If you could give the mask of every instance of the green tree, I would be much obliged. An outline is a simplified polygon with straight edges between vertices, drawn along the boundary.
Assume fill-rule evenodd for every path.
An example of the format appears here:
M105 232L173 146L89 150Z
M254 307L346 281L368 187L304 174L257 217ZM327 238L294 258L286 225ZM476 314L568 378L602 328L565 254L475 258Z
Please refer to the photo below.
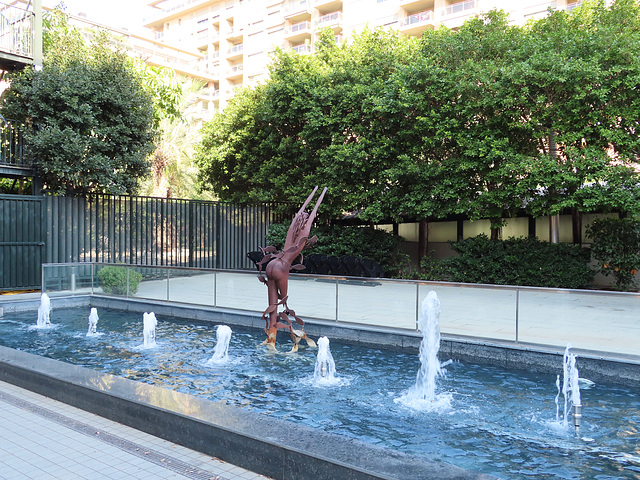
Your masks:
M636 0L618 0L608 9L602 1L585 2L570 12L558 11L526 27L517 60L509 71L509 81L521 97L516 101L521 105L532 140L538 143L539 154L532 158L528 170L528 182L531 187L538 187L539 193L528 202L528 210L535 216L555 214L570 207L583 212L605 209L638 212L638 177L633 168L639 151L640 143L637 133L640 108L637 91L640 86L640 8Z
M213 190L222 200L245 201L288 201L299 204L315 185L325 185L330 188L320 211L327 217L336 217L345 209L360 210L378 201L378 193L385 189L380 184L386 161L396 157L398 123L392 99L386 94L393 73L399 64L408 63L415 48L415 41L390 32L368 30L354 38L352 43L337 46L331 32L325 32L316 46L317 55L298 55L292 52L277 51L270 69L270 79L263 85L235 96L227 108L204 128L202 144L197 157L202 183Z
M595 220L587 229L587 235L593 239L593 243L591 247L592 256L598 261L600 272L606 276L613 274L616 290L628 291L635 287L635 277L640 267L640 220L636 219L601 218Z
M26 128L25 137L29 155L34 163L47 191L57 194L109 193L113 194L134 193L137 186L137 178L147 175L149 167L148 155L153 151L154 127L154 111L152 98L145 90L123 51L114 49L114 45L106 35L97 34L90 44L85 43L77 30L69 26L65 16L55 11L45 22L44 44L46 48L43 69L39 71L28 68L12 77L10 88L4 92L1 102L2 115L23 122Z
M393 208L416 218L441 218L461 213L472 219L490 218L494 227L500 227L504 218L514 215L522 206L521 178L526 172L522 167L527 156L535 153L527 143L527 131L520 122L521 112L512 102L513 92L503 79L505 71L512 67L512 52L521 41L520 28L509 26L505 13L493 11L486 15L466 22L457 33L444 28L423 34L419 58L401 72L403 86L397 101L413 121L407 125L416 139L408 143L396 166L389 173L389 177L397 187L389 192L388 216Z
M268 83L243 94L233 106L208 125L198 157L203 180L225 200L286 200L299 203L316 184L330 187L321 211L330 217L354 210L365 220L438 219L460 214L472 219L490 218L495 239L504 220L525 209L535 216L550 215L571 207L586 212L609 207L632 212L639 208L637 175L630 166L638 154L638 58L638 4L633 0L618 0L610 9L601 2L588 3L570 12L558 12L524 27L511 26L504 13L495 11L466 22L457 32L443 28L426 32L420 42L380 30L366 31L340 47L327 37L318 44L316 55L303 56L281 51L275 56Z
M158 128L159 134L156 140L156 147L151 156L152 170L152 175L142 180L140 185L139 194L151 196L214 200L210 194L200 192L197 183L198 171L192 161L195 151L195 146L201 141L200 130L194 120L195 106L203 87L202 82L184 79L180 80L172 74L168 79L173 86L171 91L179 91L171 105L175 114L162 116L159 121Z

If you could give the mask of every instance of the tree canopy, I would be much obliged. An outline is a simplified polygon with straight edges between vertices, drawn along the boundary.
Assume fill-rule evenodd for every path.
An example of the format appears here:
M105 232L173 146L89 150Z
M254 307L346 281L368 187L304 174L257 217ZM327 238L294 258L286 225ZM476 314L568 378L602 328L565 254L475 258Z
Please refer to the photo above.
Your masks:
M25 138L28 149L27 154L34 163L47 191L57 194L108 193L114 194L133 193L137 186L137 178L148 174L149 164L148 157L154 147L154 102L126 55L106 35L98 33L90 43L85 42L80 33L68 24L65 15L55 11L45 22L44 39L45 53L42 71L27 68L11 78L11 85L2 95L1 110L4 117L22 122L26 126Z
M490 218L494 227L523 209L534 216L553 214L570 207L585 212L608 208L634 213L640 208L637 171L640 70L640 15L637 0L618 0L609 8L601 1L585 2L570 12L558 11L521 27L511 25L503 12L493 11L466 22L457 32L442 28L427 32L419 40L380 29L364 31L340 46L327 31L312 55L299 55L288 50L275 53L268 81L235 96L227 108L206 125L196 159L203 187L213 190L224 201L302 201L315 184L330 188L322 207L323 216L334 218L349 210L366 220L444 218L461 213L472 219Z

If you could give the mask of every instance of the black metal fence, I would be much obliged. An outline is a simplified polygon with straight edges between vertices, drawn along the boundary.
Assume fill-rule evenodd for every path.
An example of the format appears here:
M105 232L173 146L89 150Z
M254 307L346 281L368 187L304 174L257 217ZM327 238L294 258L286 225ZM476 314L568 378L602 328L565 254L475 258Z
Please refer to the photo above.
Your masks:
M245 255L265 243L265 237L270 224L283 220L269 204L243 205L187 200L124 196L54 197L32 197L0 194L0 289L40 288L40 267L41 263L94 262L229 269L251 269L255 266ZM38 274L21 275L27 269Z
M0 165L7 165L20 167L31 166L24 155L24 142L22 132L20 127L15 125L0 115Z

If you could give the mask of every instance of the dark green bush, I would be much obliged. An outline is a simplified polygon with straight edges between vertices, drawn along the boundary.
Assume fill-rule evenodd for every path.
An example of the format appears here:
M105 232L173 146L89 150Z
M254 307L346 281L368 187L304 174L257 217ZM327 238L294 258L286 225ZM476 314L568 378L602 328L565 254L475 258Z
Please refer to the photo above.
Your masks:
M589 249L570 244L553 244L532 238L512 238L493 242L485 234L456 242L450 243L457 256L440 260L424 259L422 265L425 272L423 278L430 280L442 280L454 282L551 287L556 288L590 288L595 272L589 267L590 257Z
M125 295L127 292L131 295L137 292L139 284L143 277L141 274L130 268L119 266L107 266L98 271L97 276L104 293ZM128 284L128 291L127 288L127 282Z
M385 271L385 276L396 276L400 267L399 266L407 263L407 255L399 251L402 238L381 230L364 227L348 227L336 225L338 226L321 226L312 228L311 236L315 235L319 238L315 245L305 250L302 254L320 254L339 257L347 255L371 259L380 264ZM283 246L290 224L272 224L269 229L267 237L267 243L274 246L280 250Z
M591 249L593 257L598 261L600 272L606 275L613 275L615 279L615 289L623 291L635 289L635 276L640 267L640 220L632 219L602 218L594 220L586 230L587 235L594 240Z

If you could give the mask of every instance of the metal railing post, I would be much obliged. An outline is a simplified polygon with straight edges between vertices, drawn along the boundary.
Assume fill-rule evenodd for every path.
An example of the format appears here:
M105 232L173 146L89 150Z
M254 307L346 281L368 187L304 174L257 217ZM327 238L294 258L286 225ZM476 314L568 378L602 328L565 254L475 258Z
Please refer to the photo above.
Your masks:
M419 319L420 311L419 290L419 285L420 284L416 283L416 308L415 323L415 327L414 327L416 331L419 331Z
M338 314L339 304L339 281L336 277L335 304L336 302L335 317L336 322L340 321L339 320Z
M217 273L218 272L214 271L214 276L213 295L213 306L216 307L217 307Z
M520 289L516 289L516 299L515 320L515 342L518 343L519 335L519 295Z

